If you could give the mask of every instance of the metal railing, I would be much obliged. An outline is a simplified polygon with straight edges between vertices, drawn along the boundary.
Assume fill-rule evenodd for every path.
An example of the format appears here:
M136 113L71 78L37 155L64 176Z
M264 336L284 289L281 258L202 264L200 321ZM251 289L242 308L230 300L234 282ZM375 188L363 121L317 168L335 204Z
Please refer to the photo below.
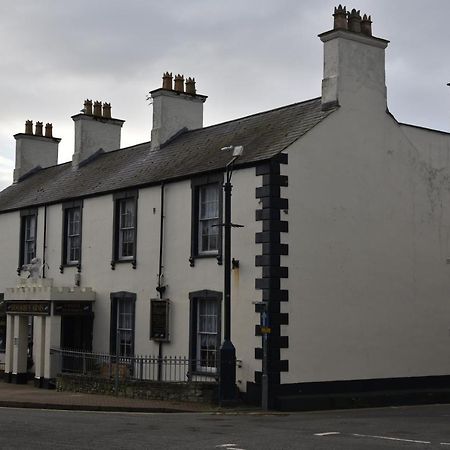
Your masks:
M52 364L58 374L76 374L104 378L117 379L121 381L130 380L172 382L217 382L217 371L215 367L207 367L211 362L190 359L184 356L119 356L102 353L96 353L65 349L51 349Z

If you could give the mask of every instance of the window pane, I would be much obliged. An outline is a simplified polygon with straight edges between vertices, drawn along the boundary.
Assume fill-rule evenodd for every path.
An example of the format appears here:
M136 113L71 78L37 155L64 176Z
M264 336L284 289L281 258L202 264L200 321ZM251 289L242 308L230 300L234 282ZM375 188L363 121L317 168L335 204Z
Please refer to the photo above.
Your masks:
M216 366L216 360L218 348L218 324L219 304L216 300L204 299L198 299L197 304L197 368L200 370L215 370Z
M135 200L134 198L119 200L119 224L118 237L119 243L118 254L119 258L125 258L134 256L135 227Z
M66 263L78 263L80 260L80 255L81 239L80 235L81 227L81 207L74 207L66 210L66 228L67 232L66 237Z

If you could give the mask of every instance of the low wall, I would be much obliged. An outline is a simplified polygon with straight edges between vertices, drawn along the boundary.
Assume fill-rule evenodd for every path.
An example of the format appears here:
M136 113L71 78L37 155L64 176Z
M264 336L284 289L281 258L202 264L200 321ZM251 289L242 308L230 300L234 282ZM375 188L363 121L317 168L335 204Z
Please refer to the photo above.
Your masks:
M213 383L195 382L162 382L150 381L122 380L119 384L118 395L124 397L141 399L158 400L185 401L193 402L212 403L217 402L217 385ZM56 380L56 389L59 391L67 391L111 395L115 395L115 380L111 379L78 375L59 375Z

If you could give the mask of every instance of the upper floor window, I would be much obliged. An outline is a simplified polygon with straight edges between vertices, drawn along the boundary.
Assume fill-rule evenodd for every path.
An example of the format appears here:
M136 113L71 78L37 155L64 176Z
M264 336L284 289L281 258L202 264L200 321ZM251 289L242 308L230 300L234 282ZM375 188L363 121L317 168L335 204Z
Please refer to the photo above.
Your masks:
M220 189L219 185L215 183L199 187L199 192L198 231L199 235L198 240L198 255L213 252L217 253L219 246L219 226L220 222L219 207L219 203Z
M136 264L136 248L137 226L137 191L128 191L119 193L114 196L114 231L113 254L112 268L114 268L116 262L127 261L131 261L134 269Z
M63 232L62 255L62 266L77 265L80 267L81 261L81 250L82 228L82 201L74 201L63 204Z
M222 261L222 190L223 174L214 174L196 178L191 181L192 195L191 253L190 262L193 267L196 258L213 256L217 258L219 265Z
M37 224L37 209L30 209L26 210L22 210L21 213L20 247L19 264L19 269L25 264L31 264L32 259L36 257L36 246Z

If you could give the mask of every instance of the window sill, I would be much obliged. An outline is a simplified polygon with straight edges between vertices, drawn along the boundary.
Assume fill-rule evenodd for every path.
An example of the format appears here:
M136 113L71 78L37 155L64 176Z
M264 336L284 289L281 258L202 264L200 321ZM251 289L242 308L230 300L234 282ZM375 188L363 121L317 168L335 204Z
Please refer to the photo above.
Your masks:
M218 265L222 265L222 254L218 253L219 252L215 252L213 253L203 253L192 256L189 259L190 266L193 267L195 266L195 259L200 259L215 258L217 259L217 263Z
M131 257L132 258L124 258L113 260L111 262L111 269L114 270L115 270L116 263L117 264L122 264L126 263L131 264L133 269L137 269L136 268L137 263L135 258Z
M205 377L214 378L214 379L218 378L219 375L217 369L216 369L213 371L204 371L196 369L197 370L193 370L189 371L189 375L190 377L194 376Z

